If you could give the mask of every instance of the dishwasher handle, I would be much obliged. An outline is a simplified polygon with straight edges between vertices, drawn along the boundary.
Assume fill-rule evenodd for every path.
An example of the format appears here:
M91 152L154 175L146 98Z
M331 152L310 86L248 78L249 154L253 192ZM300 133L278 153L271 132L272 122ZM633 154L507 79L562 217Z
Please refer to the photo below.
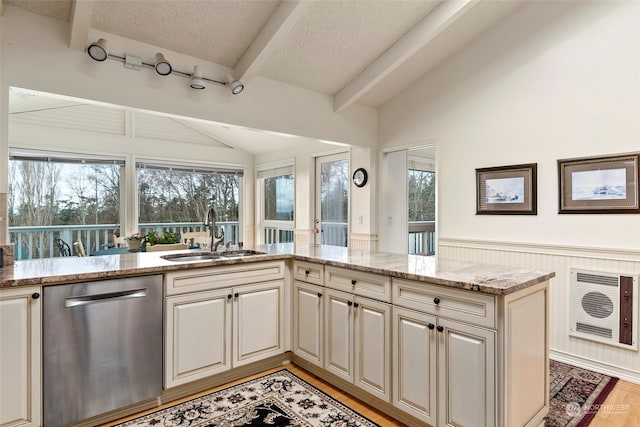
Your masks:
M147 288L141 288L132 290L111 292L105 293L74 297L66 298L65 301L65 307L68 308L87 305L102 302L109 302L117 300L146 297L147 293Z

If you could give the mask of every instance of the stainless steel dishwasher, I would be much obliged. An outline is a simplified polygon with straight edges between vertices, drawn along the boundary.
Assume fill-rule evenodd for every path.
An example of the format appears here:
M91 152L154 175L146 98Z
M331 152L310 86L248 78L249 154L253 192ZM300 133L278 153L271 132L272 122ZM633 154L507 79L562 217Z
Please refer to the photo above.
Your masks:
M43 407L44 427L61 427L103 413L157 397L162 391L163 360L162 285L162 275L148 276L52 286L46 286L43 290Z

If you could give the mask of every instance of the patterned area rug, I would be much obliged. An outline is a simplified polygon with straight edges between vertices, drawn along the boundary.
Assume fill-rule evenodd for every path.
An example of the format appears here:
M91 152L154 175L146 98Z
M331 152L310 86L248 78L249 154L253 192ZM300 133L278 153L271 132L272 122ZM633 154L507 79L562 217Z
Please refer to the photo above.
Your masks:
M120 424L114 427L255 427L259 426L342 427L381 427L338 402L285 369L277 372L218 391Z
M550 413L545 419L545 427L582 427L587 426L596 414L602 403L618 381L617 378L551 360L550 365Z

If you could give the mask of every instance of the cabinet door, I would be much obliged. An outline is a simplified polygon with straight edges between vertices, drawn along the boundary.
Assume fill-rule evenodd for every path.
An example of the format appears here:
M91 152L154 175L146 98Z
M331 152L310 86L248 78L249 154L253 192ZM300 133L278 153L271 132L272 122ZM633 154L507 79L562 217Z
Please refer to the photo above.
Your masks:
M353 296L350 294L326 288L325 291L325 330L325 369L352 383L354 378L353 367L354 330L353 319Z
M495 332L485 329L449 320L438 319L438 335L439 347L438 351L439 381L439 398L438 417L440 426L491 427L495 426L496 413L495 396L496 387L495 372Z
M165 377L165 387L167 388L186 383L224 371L231 368L231 315L232 305L230 297L231 289L218 290L166 298Z
M355 317L354 321L355 327L355 359L354 384L381 399L390 402L390 382L391 336L390 332L391 324L391 308L390 304L356 296L354 304Z
M393 307L393 366L393 402L394 406L431 425L436 425L437 391L437 364L436 317L398 307Z
M284 352L284 279L275 281L238 287L233 289L234 301L234 367L240 366Z
M294 285L294 344L293 352L297 355L314 364L320 367L323 367L323 296L324 288L302 282L296 281Z
M0 426L41 426L41 369L41 305L39 296L41 292L39 286L15 289L0 289ZM36 299L31 294L38 294Z

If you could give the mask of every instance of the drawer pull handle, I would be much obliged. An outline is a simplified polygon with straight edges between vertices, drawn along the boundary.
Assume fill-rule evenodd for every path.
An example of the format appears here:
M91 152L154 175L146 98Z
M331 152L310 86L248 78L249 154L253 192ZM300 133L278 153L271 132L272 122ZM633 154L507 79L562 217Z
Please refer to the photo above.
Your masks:
M317 295L319 298L322 297L323 294L319 292L318 291Z
M305 275L309 275L310 274L310 270L305 270Z
M352 304L352 301L347 301L348 306L352 306L353 302Z
M357 282L355 279L352 279L351 282L351 284L355 286Z
M38 293L34 293L31 295L33 299L38 299L40 296L40 294Z
M436 297L435 297L433 301L434 303L434 304L438 305L440 302L440 298Z
M436 328L438 332L442 332L444 331L444 327L442 326L437 326L437 328Z

